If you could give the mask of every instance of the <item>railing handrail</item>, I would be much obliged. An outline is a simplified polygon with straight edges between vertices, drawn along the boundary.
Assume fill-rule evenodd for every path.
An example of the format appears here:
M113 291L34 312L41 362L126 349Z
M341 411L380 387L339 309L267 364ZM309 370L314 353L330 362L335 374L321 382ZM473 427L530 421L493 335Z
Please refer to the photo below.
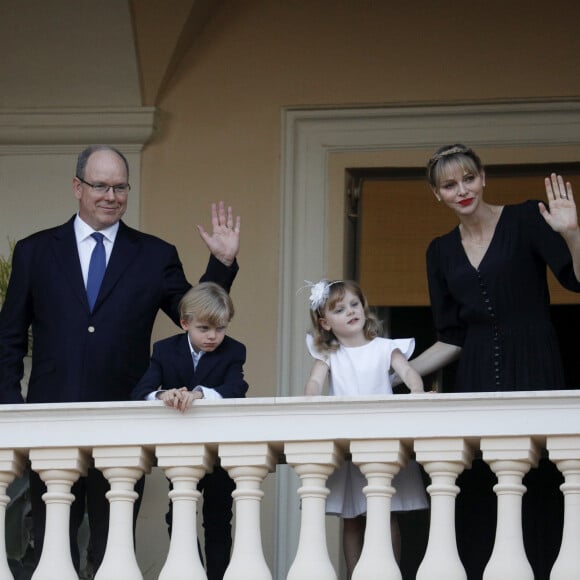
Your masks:
M104 445L139 445L153 447L158 444L193 443L264 442L275 446L290 441L315 440L344 440L378 438L415 439L457 437L477 439L481 437L533 435L541 440L547 436L577 434L580 429L580 390L495 393L398 395L374 397L270 397L196 402L185 415L166 408L159 402L116 402L0 405L0 447L22 450L41 447L74 447L88 448ZM39 441L39 422L43 424L42 437Z

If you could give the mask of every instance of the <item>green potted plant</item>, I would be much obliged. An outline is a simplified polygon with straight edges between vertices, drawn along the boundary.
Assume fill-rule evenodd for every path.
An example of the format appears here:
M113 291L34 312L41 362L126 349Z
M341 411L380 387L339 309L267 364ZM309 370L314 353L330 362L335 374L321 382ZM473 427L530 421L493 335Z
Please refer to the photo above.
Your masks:
M15 243L9 240L9 245L10 251L8 257L3 256L5 255L0 255L0 310L3 305L10 276L11 270L11 265L12 255L14 248Z

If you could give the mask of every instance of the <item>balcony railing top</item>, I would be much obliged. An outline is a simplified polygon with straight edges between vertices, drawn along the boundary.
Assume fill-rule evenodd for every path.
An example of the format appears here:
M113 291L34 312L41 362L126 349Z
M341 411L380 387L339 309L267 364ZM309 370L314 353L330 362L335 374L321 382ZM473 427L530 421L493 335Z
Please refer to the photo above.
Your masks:
M235 399L217 401L196 401L191 409L183 415L164 407L161 402L123 402L5 405L0 406L0 448L25 449L43 447L90 447L108 445L130 445L153 446L161 444L196 443L262 442L274 445L292 441L317 440L344 440L382 438L406 439L459 437L476 440L481 437L534 436L542 446L544 437L556 435L572 435L580 433L580 390L496 393L397 395L374 397L284 397Z

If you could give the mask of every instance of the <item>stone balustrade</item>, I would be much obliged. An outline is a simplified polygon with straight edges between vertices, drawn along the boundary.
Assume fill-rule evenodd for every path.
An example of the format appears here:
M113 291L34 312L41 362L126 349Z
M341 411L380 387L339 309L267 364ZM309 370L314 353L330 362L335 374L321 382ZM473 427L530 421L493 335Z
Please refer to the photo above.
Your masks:
M226 580L269 580L273 578L332 580L338 577L327 550L324 509L327 477L349 454L367 478L368 515L364 549L353 578L396 580L402 578L391 547L389 520L393 478L412 454L429 475L431 506L429 537L426 553L417 574L417 580L462 580L466 578L456 547L454 521L457 476L470 465L475 454L480 454L497 476L498 518L495 547L485 572L485 580L534 579L523 549L521 514L524 475L535 466L544 450L562 472L565 513L562 547L550 579L567 580L577 576L580 561L580 393L572 391L520 393L398 395L368 398L251 398L242 400L198 401L183 415L164 407L161 402L25 405L0 406L0 580L13 578L7 565L4 524L8 484L23 472L27 459L46 483L47 529L44 550L33 578L39 580L77 578L67 544L72 485L91 465L102 471L110 483L110 525L107 550L96 580L143 579L133 547L132 524L135 482L156 464L172 482L173 533L160 580L200 580L206 578L196 546L197 483L217 457L235 482L234 501L235 516L234 546ZM281 504L271 516L278 520L278 537L287 520L299 520L299 538L287 572L268 565L262 542L263 481L280 464L287 464L301 480L295 492L301 503L297 513L288 513ZM290 549L278 540L273 561Z

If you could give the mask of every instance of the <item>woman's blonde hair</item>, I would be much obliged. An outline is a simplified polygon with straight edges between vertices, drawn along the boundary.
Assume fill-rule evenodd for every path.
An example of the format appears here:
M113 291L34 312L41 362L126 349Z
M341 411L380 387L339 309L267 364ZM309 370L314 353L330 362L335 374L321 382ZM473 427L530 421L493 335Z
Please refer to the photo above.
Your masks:
M231 298L225 289L216 283L210 282L203 282L193 287L187 292L183 296L179 304L180 319L189 323L195 320L201 320L213 326L221 326L228 323L233 318L234 312L234 307Z
M455 164L460 166L466 171L480 175L483 170L483 166L479 157L472 149L462 144L445 145L438 149L428 162L427 167L427 178L429 183L434 190L437 190L449 164Z
M337 303L344 298L346 291L353 293L360 301L363 307L365 318L365 323L363 329L364 336L367 340L371 340L382 334L382 324L370 309L368 302L358 283L350 280L335 280L327 282L328 292L326 300L315 309L310 311L312 326L311 333L313 337L313 342L316 349L321 352L330 352L335 351L339 348L340 344L337 338L332 331L325 330L320 323L320 319L325 317L325 312L334 308Z

